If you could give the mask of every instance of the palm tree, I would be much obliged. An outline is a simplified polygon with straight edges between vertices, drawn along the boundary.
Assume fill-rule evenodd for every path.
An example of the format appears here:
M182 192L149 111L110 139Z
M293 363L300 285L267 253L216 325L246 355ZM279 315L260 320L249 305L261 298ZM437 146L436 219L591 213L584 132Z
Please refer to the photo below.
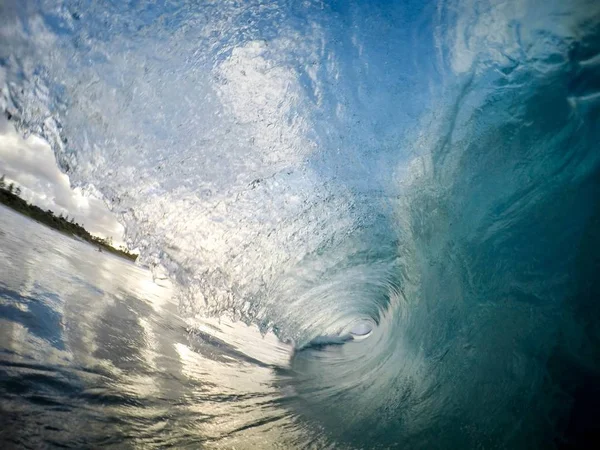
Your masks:
M21 188L19 187L17 187L15 191L15 194L18 196L22 195L21 194Z
M9 186L9 192L12 193L13 193L14 189L14 183L11 183Z
M6 185L5 180L5 175L1 175L3 176L0 179L0 189L4 189Z

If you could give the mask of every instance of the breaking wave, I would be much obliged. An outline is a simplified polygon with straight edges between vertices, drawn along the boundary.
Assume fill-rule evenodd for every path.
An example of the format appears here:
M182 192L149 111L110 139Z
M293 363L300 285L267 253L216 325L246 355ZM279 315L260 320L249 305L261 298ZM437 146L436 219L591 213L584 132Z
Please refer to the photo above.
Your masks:
M574 436L569 419L578 408L577 388L599 371L598 319L600 119L600 4L595 1L511 1L367 2L275 1L221 2L171 1L5 0L0 6L0 106L24 134L37 133L51 144L58 162L74 184L102 197L126 228L128 245L141 249L144 262L176 279L184 317L222 316L257 324L295 347L289 366L281 368L280 381L289 408L345 446L389 448L401 444L413 448L546 448Z

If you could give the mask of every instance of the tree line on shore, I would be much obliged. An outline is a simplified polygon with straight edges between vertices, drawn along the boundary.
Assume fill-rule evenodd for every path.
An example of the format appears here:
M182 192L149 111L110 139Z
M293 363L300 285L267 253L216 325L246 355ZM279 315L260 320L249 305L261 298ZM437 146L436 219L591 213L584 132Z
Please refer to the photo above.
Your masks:
M133 261L137 259L138 255L130 253L127 249L123 247L117 248L113 247L112 237L102 238L92 235L81 225L75 222L74 218L70 218L61 214L57 217L52 210L45 210L35 205L29 203L20 197L22 190L13 183L7 185L4 174L0 179L0 203L18 212L39 222L68 235L75 236L98 247L99 250L104 250Z

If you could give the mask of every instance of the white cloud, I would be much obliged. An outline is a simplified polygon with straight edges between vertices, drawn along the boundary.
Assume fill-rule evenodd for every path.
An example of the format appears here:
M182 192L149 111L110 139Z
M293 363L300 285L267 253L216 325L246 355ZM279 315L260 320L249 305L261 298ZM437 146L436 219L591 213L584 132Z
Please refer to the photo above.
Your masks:
M12 181L22 189L22 197L29 202L37 205L44 209L50 209L58 214L67 214L93 234L104 236L111 236L118 245L122 242L124 229L100 199L84 195L80 188L72 189L70 185L69 177L58 169L54 155L48 143L42 139L35 136L31 136L25 140L16 132L13 125L3 117L0 121L0 173L6 176L7 181Z

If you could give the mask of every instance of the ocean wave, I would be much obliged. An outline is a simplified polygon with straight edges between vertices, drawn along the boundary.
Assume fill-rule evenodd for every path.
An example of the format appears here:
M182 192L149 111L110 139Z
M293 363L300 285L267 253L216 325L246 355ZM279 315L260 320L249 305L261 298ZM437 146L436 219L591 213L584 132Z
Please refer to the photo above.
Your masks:
M597 335L589 327L598 317L592 294L597 291L598 207L600 152L598 69L600 8L596 1L550 2L441 1L437 4L293 1L204 4L183 1L160 5L151 2L25 1L5 1L1 8L0 105L25 133L37 133L49 141L60 165L76 185L100 193L126 227L128 243L141 249L144 262L168 271L179 285L181 310L188 317L215 315L255 323L297 348L280 378L291 408L339 440L361 447L404 445L414 448L450 447L532 448L553 445L569 412L563 401L570 392L560 365L569 361L597 374ZM345 339L356 322L372 324L366 339Z

